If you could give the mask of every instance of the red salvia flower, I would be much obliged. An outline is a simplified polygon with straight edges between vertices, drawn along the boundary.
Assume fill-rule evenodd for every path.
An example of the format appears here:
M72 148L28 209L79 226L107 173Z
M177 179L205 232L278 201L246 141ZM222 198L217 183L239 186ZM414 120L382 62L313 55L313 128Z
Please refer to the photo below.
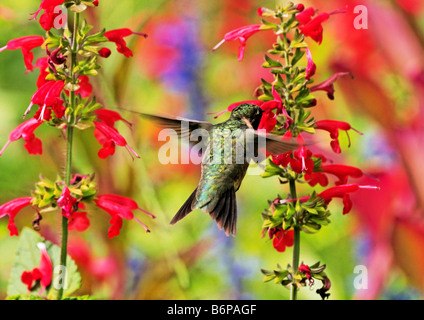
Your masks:
M74 92L77 94L80 94L82 98L86 98L90 96L92 92L92 86L89 82L89 77L85 75L79 77L79 82L78 84L80 88Z
M299 11L302 11L295 16L299 22L299 28L301 33L309 37L319 44L321 44L323 39L323 31L322 24L329 19L332 14L340 13L344 13L346 10L337 10L330 13L326 13L326 12L318 14L314 19L313 17L317 11L311 7L304 10ZM300 7L302 9L305 7Z
M60 118L64 115L65 109L63 105L63 101L60 96L64 88L65 84L63 80L56 81L48 81L39 88L34 94L31 99L30 104L24 114L24 117L29 113L33 105L36 104L40 106L38 111L35 116L37 118L41 121L42 120L50 120L49 112L46 112L47 108L50 108L50 111L54 111L57 117Z
M254 34L262 30L267 30L260 24L256 24L254 25L249 25L238 28L229 32L224 35L224 39L219 42L216 46L212 48L212 52L213 51L219 48L224 42L228 41L232 41L239 40L240 44L238 54L238 61L242 61L244 57L245 48L247 39Z
M61 5L66 1L64 0L43 0L40 5L39 9L36 12L32 14L32 18L30 20L35 19L33 20L37 20L39 13L44 9L44 13L40 16L39 22L42 28L47 31L54 27L54 23L57 16L61 15L61 11L59 11L55 13L55 7Z
M311 287L314 283L314 279L312 277L311 270L309 266L304 264L300 264L299 269L298 267L299 272L303 273L306 277L309 282L309 284Z
M339 198L343 199L343 214L349 213L352 207L352 202L349 194L357 191L360 189L372 189L376 190L380 189L376 186L366 186L354 184L348 184L344 185L341 185L329 188L318 194L318 196L324 199L327 204L334 198Z
M8 224L8 228L10 232L10 236L17 235L18 235L18 232L16 226L14 222L15 217L19 211L28 206L31 204L32 197L24 197L22 198L18 198L10 201L0 206L0 219L7 215L9 219Z
M5 47L0 48L0 53L4 50L12 50L21 49L24 58L24 62L26 67L26 72L33 71L34 67L32 64L34 56L32 52L33 49L41 46L44 42L44 38L41 36L27 36L19 38L10 40Z
M97 140L103 147L99 150L98 155L101 159L104 159L111 155L115 154L115 145L126 147L130 154L130 156L132 152L135 156L135 157L140 158L140 157L128 144L123 136L119 134L119 132L114 128L110 126L103 122L94 121L95 129L94 134Z
M129 57L133 56L133 52L128 48L124 39L124 37L126 37L134 34L142 36L146 38L148 34L142 33L134 32L129 29L125 28L121 28L123 29L118 29L112 30L105 32L104 36L110 41L115 43L117 47L117 51L123 54L124 56Z
M111 54L111 50L105 47L104 47L102 48L98 51L98 53L99 55L104 58L108 58Z
M33 287L33 283L39 280L41 287L40 294L49 286L52 280L53 270L53 265L51 260L47 252L46 245L41 242L36 244L41 252L41 258L39 267L34 268L32 271L24 271L21 275L21 281L25 284L30 292Z
M139 210L151 217L154 218L154 216L146 211L140 208L136 202L132 199L117 195L109 194L105 194L103 195L99 195L94 201L98 207L104 210L110 214L111 218L110 223L111 225L108 231L108 237L112 238L119 235L122 224L122 219L133 219L140 223L147 232L151 232L150 231L147 226L134 216L132 211Z
M281 228L274 228L269 230L270 239L271 238L273 238L273 247L279 252L284 252L287 246L288 247L294 246L293 245L294 232L292 229L288 230L284 230Z
M30 155L42 154L42 143L40 139L36 138L34 134L34 130L39 127L42 123L42 121L38 121L37 119L33 118L22 123L17 127L10 133L9 139L2 149L0 151L0 156L1 156L10 143L17 140L21 138L25 141L24 146Z
M293 122L293 119L289 115L286 110L283 104L281 97L275 88L275 81L272 85L272 93L274 100L272 100L265 102L260 106L264 113L262 117L261 124L263 120L265 122L259 128L269 129L274 121L276 126L277 121L274 114L271 110L276 109L276 115L282 113L286 118L286 122L283 127L287 129ZM271 130L266 130L271 132L273 128L272 126ZM273 120L275 117L275 121Z
M80 232L84 231L85 230L89 227L90 223L90 222L87 216L87 212L77 211L76 211L72 213L72 215L67 219L69 219L68 224L68 229L71 230L76 230ZM78 209L84 209L85 207L83 203L79 201L78 205Z
M78 201L76 198L72 197L71 193L68 187L65 185L62 191L61 195L57 201L58 206L62 209L62 215L69 219L70 219L72 215L77 209Z
M330 133L330 137L333 139L330 144L332 148L335 153L341 153L341 151L338 139L339 134L339 130L345 131L347 134L349 141L349 148L350 146L350 138L348 134L348 130L352 130L362 135L362 133L351 127L349 123L341 121L329 120L322 120L316 122L316 128L322 130L328 131Z
M353 78L352 74L348 72L338 72L332 76L328 79L319 84L315 85L310 88L311 92L318 91L323 91L327 92L327 95L330 100L334 100L334 95L335 91L334 86L334 82L340 77L349 75Z
M50 80L46 80L47 75L49 75L49 73L47 70L49 65L48 62L48 57L42 57L44 58L39 58L36 62L34 66L40 69L40 73L37 79L36 85L38 89Z
M316 66L312 59L312 55L310 50L308 49L310 48L306 48L307 65L306 70L306 74L305 79L309 81L316 71Z

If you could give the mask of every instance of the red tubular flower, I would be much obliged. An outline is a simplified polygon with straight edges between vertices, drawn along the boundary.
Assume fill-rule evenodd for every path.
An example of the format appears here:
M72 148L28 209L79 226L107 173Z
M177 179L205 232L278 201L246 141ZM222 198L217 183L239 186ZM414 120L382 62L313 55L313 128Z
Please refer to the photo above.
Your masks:
M17 213L25 207L30 205L31 203L32 197L25 197L21 198L18 198L10 201L0 206L0 219L7 215L9 219L8 224L8 228L10 232L10 236L17 235L18 235L18 233L14 220Z
M269 120L269 123L264 123L262 128L270 128L273 121L274 112L270 111L276 109L276 115L282 113L286 118L286 122L284 126L286 129L293 123L293 119L289 115L286 110L283 104L281 97L275 88L275 81L272 85L272 94L275 99L266 102L261 105L261 109L265 112L262 117L265 121ZM277 122L275 118L275 126ZM272 129L266 131L272 131L273 127ZM261 124L260 126L259 128L261 128ZM262 124L262 119L261 122Z
M128 121L123 118L122 117L119 113L115 111L103 108L95 111L96 114L98 119L105 123L109 126L113 128L114 128L115 122L119 121L123 121L125 123L130 127L133 125Z
M39 88L45 84L49 80L46 80L47 75L49 75L49 72L47 71L48 65L49 67L48 61L48 57L42 57L44 58L40 58L36 61L35 66L36 68L40 68L40 73L37 79L36 86L37 84L37 88Z
M35 19L33 20L37 20L39 13L44 9L44 13L40 16L39 22L43 29L47 31L54 27L54 22L57 16L58 16L62 13L60 12L54 12L56 7L63 4L66 0L43 0L40 5L39 9L34 13L32 14L32 18L29 20Z
M261 118L258 128L260 130L262 129L268 131L266 132L272 131L275 127L277 123L276 115L271 111L264 111Z
M365 186L354 184L348 184L344 185L341 185L329 188L317 195L324 199L327 204L334 198L339 198L343 199L343 214L349 213L352 207L352 202L349 195L350 193L358 191L360 189L370 189L379 190L379 187L375 186Z
M123 54L124 56L129 57L133 56L133 52L126 46L126 41L125 43L124 37L126 37L134 34L142 36L146 38L148 34L134 32L129 29L125 28L121 28L123 29L118 29L112 30L105 32L104 36L110 41L115 43L117 47L117 51Z
M89 227L90 223L90 222L87 216L87 212L76 211L72 213L73 214L69 217L68 226L69 230L76 230L80 232L84 231L85 230ZM84 204L80 202L79 204L78 202L78 209L83 209L85 208Z
M77 94L80 94L82 98L86 98L90 96L92 92L92 86L89 82L89 77L84 75L79 77L79 81L78 86L79 84L80 88L74 92Z
M117 130L103 122L94 121L95 129L94 134L98 142L104 146L99 150L98 155L101 159L104 159L111 155L115 154L115 145L126 147L131 156L131 152L136 156L134 157L141 158L128 144L123 136L119 134Z
M105 47L104 47L102 48L98 51L98 53L99 55L104 58L108 58L111 54L111 50Z
M112 238L119 235L122 224L122 219L133 219L140 223L147 232L151 232L150 231L147 226L135 217L132 211L139 210L151 217L154 218L154 216L146 211L140 208L136 202L132 199L117 195L107 194L99 195L94 201L98 207L104 210L110 214L111 218L110 222L111 226L108 231L108 237Z
M263 25L259 24L249 25L238 28L229 32L224 35L224 39L219 42L216 46L212 48L212 52L213 51L220 47L224 42L229 41L239 40L240 44L238 54L238 61L242 61L244 57L245 48L247 39L254 34L262 30L266 30Z
M334 86L334 82L340 77L349 75L353 78L352 74L348 72L338 72L332 76L328 79L317 85L313 86L310 88L311 92L317 91L321 90L327 92L327 95L330 100L334 100L334 95L335 91Z
M350 138L348 134L348 130L353 130L359 134L362 135L362 133L351 127L349 123L341 121L329 120L322 120L316 122L316 128L319 129L327 131L330 133L330 137L333 139L330 144L332 148L335 153L341 153L341 151L338 139L339 134L339 130L342 130L346 132L349 140L349 145L348 145L350 148Z
M315 41L319 44L323 43L322 42L323 36L323 31L322 24L329 19L332 14L341 13L346 12L343 10L337 10L333 12L329 13L323 12L325 13L318 14L315 18L311 18L315 15L316 10L311 7L303 10L295 16L299 22L299 29L304 35L309 37Z
M336 182L336 185L342 185L347 183L348 177L357 178L359 178L363 176L363 171L358 168L350 166L344 165L323 165L322 168L323 172L327 173L332 174L338 177L339 181Z
M24 114L24 119L29 112L30 112L33 105L36 104L40 106L39 110L37 112L34 117L38 118L39 121L46 120L50 120L50 112L54 111L57 117L60 118L64 115L65 109L63 105L63 101L60 96L65 84L63 80L57 81L48 81L39 88L34 94L31 99L30 104ZM47 108L51 109L46 113Z
M26 67L26 72L33 71L34 67L32 64L34 56L31 50L37 47L40 47L44 42L44 38L41 36L27 36L19 38L10 40L5 47L0 48L0 53L4 50L12 50L21 49L24 58L24 62Z
M304 177L308 184L313 187L319 184L324 187L328 185L329 181L326 175L322 172L314 172L310 174L306 173Z
M9 139L2 149L0 151L0 156L1 156L9 144L14 141L18 140L21 138L25 141L24 146L30 155L42 154L42 144L41 140L35 137L34 132L35 129L42 124L42 121L38 121L37 119L32 118L22 123L17 127L10 133Z
M312 55L310 50L308 49L310 48L306 48L307 65L306 70L306 74L305 79L309 81L316 71L316 66L312 59Z
M39 280L41 287L40 293L44 291L50 284L52 280L53 268L52 262L47 252L45 244L40 242L37 245L41 252L41 258L39 267L35 268L31 271L24 271L21 275L21 281L27 285L29 291L31 291L34 282Z
M309 282L309 284L311 287L314 283L314 279L312 277L311 271L309 266L307 265L301 264L298 269L301 273L305 274L306 277Z
M281 228L273 228L272 230L271 228L269 233L271 238L273 237L273 247L279 252L284 252L286 248L286 247L290 247L293 246L294 231L292 229L288 230L284 230Z
M62 191L61 195L57 201L58 206L62 208L62 215L69 219L70 219L72 215L77 208L77 199L71 196L71 193L68 187L65 185Z
M306 147L302 146L297 150L293 152L293 159L290 160L290 163L292 170L300 174L301 173L305 172L307 174L311 174L313 171L314 167L314 163L312 159L311 160L312 155L311 151L306 149Z

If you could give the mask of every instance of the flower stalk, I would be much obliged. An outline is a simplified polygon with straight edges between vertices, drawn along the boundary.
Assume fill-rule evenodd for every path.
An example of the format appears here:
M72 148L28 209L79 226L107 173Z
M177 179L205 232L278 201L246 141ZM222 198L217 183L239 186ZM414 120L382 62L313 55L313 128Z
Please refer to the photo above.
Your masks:
M292 273L293 275L297 272L299 267L300 253L300 229L298 226L294 226L293 231L294 231L293 236L293 240ZM296 199L297 198L296 187L296 182L293 178L289 182L290 192L292 199ZM290 300L296 300L297 298L297 286L293 282L291 289Z
M71 112L67 124L67 132L66 136L67 142L66 161L65 168L65 183L68 188L71 184L71 180L73 139L73 131L74 127L73 123L72 114ZM74 23L72 31L71 61L70 71L73 82L77 81L76 80L76 76L74 73L74 68L77 63L77 51L78 51L76 38L78 33L79 19L79 13L75 12L74 15ZM68 240L68 217L62 216L62 231L61 248L60 263L65 273L62 278L66 277L67 252ZM71 91L69 97L69 106L73 111L75 108L75 91ZM59 288L57 300L61 300L63 296L63 285Z

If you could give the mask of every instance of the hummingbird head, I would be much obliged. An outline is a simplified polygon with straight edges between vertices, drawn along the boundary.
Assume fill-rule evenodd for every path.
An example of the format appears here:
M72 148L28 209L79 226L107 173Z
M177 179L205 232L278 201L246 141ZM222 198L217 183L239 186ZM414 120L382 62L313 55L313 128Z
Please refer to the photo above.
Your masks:
M245 103L238 106L232 110L230 118L233 119L238 120L247 119L251 124L253 128L253 129L257 130L263 113L262 109L259 106L251 104Z

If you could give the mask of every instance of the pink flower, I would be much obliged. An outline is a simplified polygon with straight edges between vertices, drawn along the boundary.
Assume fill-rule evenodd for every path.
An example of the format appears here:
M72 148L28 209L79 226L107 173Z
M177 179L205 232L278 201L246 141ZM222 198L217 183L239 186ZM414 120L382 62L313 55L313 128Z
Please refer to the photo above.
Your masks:
M349 148L350 146L350 138L347 132L350 130L353 130L358 133L362 135L362 133L351 127L349 123L341 121L329 120L322 120L316 122L316 128L322 130L328 131L330 133L330 137L333 139L330 144L332 148L335 153L341 153L341 151L338 139L339 134L339 130L346 131L349 141Z
M44 38L41 36L27 36L19 38L10 40L6 46L0 48L0 53L4 50L12 50L21 49L24 58L24 62L26 67L26 72L32 71L34 67L32 64L34 56L31 50L37 47L41 47L44 42Z
M240 44L238 54L238 61L242 61L244 57L244 55L246 44L247 39L254 34L262 30L265 30L263 26L260 24L257 24L253 25L249 25L238 28L229 32L224 35L224 39L218 43L215 47L212 48L212 52L213 51L220 47L224 42L229 41L239 40Z
M63 101L60 96L64 88L65 83L62 79L57 81L48 81L39 88L34 94L31 99L30 104L24 114L24 119L29 112L30 112L33 105L36 104L40 106L39 110L37 112L34 117L38 118L39 121L44 120L51 120L50 112L53 110L58 119L64 116L65 108L63 105ZM46 113L47 108L51 109Z
M40 139L36 138L34 134L34 130L39 127L43 122L33 118L22 123L17 127L10 133L9 139L5 145L0 151L0 156L1 156L9 144L14 141L18 140L21 138L25 141L24 146L30 155L42 154L42 143Z
M54 23L57 16L61 15L61 11L55 13L55 7L61 5L66 1L64 0L43 0L40 5L39 9L35 12L30 20L35 19L33 20L37 20L39 13L44 9L44 13L40 16L39 22L43 29L47 31L54 27Z
M33 283L39 280L41 287L40 293L44 291L50 284L52 279L53 269L53 265L51 260L47 252L46 245L41 242L36 244L41 252L41 258L39 267L34 268L32 271L23 271L21 277L21 281L25 284L30 292L33 287Z
M98 207L104 210L110 214L111 218L110 223L111 225L108 231L108 237L112 238L119 235L122 224L122 219L135 220L141 224L146 231L146 232L150 232L147 226L134 216L132 211L139 210L146 214L152 218L155 216L140 208L136 202L132 199L117 195L109 194L105 194L103 195L99 195L94 201Z
M344 76L349 75L353 78L352 74L348 72L339 72L330 77L330 78L319 84L311 87L310 90L312 92L321 90L327 92L327 95L330 100L334 100L334 95L335 91L334 86L334 82L340 77Z
M309 81L316 71L316 66L312 59L312 55L310 50L308 49L310 48L306 48L307 65L306 70L306 74L305 79Z
M125 43L124 37L126 37L134 34L142 36L147 39L147 34L134 32L129 29L125 28L121 28L123 29L118 29L112 30L105 32L104 36L110 41L115 43L117 47L117 51L123 54L124 56L129 57L133 56L133 52L126 46L126 41Z
M315 172L305 176L305 180L312 186L314 186L319 183L322 186L328 186L328 179L325 174L332 174L336 176L339 180L334 184L338 185L342 185L347 183L349 177L355 178L359 178L363 176L363 173L361 169L350 166L344 165L321 165L322 172Z
M25 207L30 205L31 203L32 197L26 197L22 198L18 198L10 201L0 206L0 219L7 215L9 219L8 224L8 228L10 232L10 236L17 235L18 235L18 233L14 220L17 213Z

